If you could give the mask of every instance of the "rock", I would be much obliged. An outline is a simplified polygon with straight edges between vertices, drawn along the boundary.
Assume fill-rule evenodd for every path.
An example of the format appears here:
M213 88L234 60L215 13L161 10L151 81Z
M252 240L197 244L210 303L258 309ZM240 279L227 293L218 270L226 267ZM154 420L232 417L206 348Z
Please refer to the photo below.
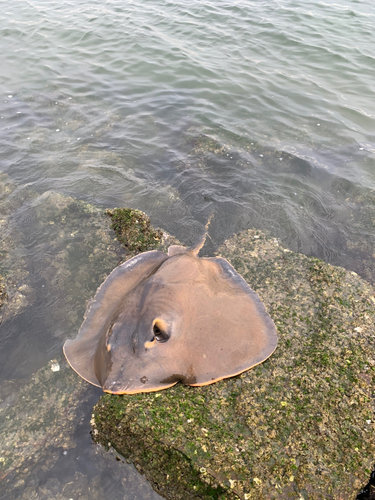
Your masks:
M111 226L114 231L119 242L123 244L128 251L134 253L138 253L154 249L159 246L159 243L162 238L163 234L161 230L156 230L151 226L149 217L145 213L138 210L127 208L116 208L111 210L107 209L106 213L111 217Z
M90 395L87 385L77 377L64 360L60 360L61 371L55 372L51 370L53 362L35 373L29 381L24 381L23 387L17 388L13 383L12 392L6 389L0 391L0 432L2 437L0 448L0 474L3 489L8 481L16 489L22 487L23 476L28 477L30 473L29 469L39 463L48 464L48 469L53 466L58 457L57 449L61 447L67 449L75 446L73 434L77 426L77 420L82 416L82 404Z
M13 317L23 311L28 305L33 304L35 297L35 291L29 286L29 274L26 268L26 261L24 255L24 249L18 240L17 236L12 226L12 215L17 208L28 198L33 195L27 187L17 187L12 181L7 174L0 173L0 199L1 203L0 218L0 320L5 321Z
M83 498L97 500L116 497L154 499L158 497L132 466L115 460L99 446L91 447L89 442L86 449L82 449L81 426L89 424L88 412L98 397L94 388L76 375L62 356L62 341L58 355L45 366L28 377L1 380L0 389L0 498L6 500L52 499ZM22 230L16 244L9 248L10 237L4 261L8 263L17 262L21 270L16 272L9 268L2 283L0 273L0 298L3 291L12 297L4 307L8 313L6 320L12 319L25 310L25 305L13 308L11 317L9 303L16 304L18 294L32 298L33 289L22 278L30 276L24 271L25 261L15 261L14 250L20 247L29 230L38 242L38 250L29 257L29 267L39 270L45 283L43 287L53 306L48 307L50 329L43 340L43 356L50 356L52 336L57 336L66 330L74 336L82 319L87 301L112 269L124 259L131 257L117 241L102 210L84 202L50 191L39 196L30 194L27 202L17 212L17 221ZM22 359L33 356L37 339L32 342L27 338L20 343L25 353ZM3 354L4 363L18 364L21 356L19 348L13 360L13 351ZM176 242L164 232L159 242L162 249ZM0 197L3 187L8 186L8 179L0 176ZM6 246L4 237L0 242L0 250ZM2 326L6 332L7 321ZM28 306L32 307L31 298Z
M374 461L375 437L374 413L375 365L374 289L355 273L285 249L277 241L255 230L247 230L227 240L219 249L218 254L226 258L260 296L278 329L279 343L275 353L264 363L241 375L206 387L194 388L179 384L162 392L124 396L104 395L94 409L92 422L94 440L107 446L108 442L142 471L158 492L169 499L217 498L250 500L294 498L309 500L353 498L368 480Z
M81 322L88 301L94 294L99 285L127 254L117 241L102 210L89 204L52 191L48 191L40 195L31 192L20 201L8 196L6 207L6 231L1 231L0 250L4 249L0 270L0 292L6 293L6 300L0 311L2 318L0 337L5 340L0 351L0 376L6 379L25 378L47 363L51 357L60 355L62 343L68 336L75 336ZM31 334L34 341L28 340ZM27 322L28 328L23 327ZM2 186L0 181L0 195Z

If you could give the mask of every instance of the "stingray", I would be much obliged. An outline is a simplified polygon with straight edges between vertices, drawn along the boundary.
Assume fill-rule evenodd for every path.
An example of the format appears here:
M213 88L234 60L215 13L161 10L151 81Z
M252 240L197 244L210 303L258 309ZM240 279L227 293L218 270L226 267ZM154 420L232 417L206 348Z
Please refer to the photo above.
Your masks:
M198 256L207 236L207 231L197 244L189 248L174 245L169 247L168 254L155 250L141 253L114 269L101 286L87 309L84 320L76 339L65 341L64 353L71 367L85 380L109 393L120 394L131 394L156 391L168 388L180 381L186 385L199 386L211 384L222 379L237 375L265 361L275 350L277 343L276 328L259 297L225 259L217 257L209 258Z

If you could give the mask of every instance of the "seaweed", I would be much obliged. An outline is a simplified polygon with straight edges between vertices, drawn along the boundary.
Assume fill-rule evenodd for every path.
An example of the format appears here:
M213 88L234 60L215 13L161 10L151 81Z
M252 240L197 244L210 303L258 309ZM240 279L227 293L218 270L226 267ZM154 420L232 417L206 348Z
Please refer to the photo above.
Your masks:
M116 208L106 210L106 214L111 217L111 226L114 231L119 242L123 244L130 253L138 253L154 249L158 247L163 234L161 230L154 229L151 224L148 216L139 210L127 208Z

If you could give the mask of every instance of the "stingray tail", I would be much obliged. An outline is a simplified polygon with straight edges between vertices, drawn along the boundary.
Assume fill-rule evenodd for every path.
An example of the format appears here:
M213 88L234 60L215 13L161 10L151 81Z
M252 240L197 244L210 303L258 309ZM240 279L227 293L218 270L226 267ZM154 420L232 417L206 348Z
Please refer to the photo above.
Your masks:
M194 246L190 248L191 253L192 253L197 256L204 245L207 237L208 235L208 229L211 222L214 216L214 212L211 212L211 213L205 226L205 231L201 238L198 241Z

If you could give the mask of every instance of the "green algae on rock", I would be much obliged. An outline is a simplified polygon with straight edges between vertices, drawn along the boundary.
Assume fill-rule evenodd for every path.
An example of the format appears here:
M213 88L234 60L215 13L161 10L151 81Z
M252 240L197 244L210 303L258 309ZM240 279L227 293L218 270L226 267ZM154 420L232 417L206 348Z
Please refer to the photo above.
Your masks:
M127 208L116 208L111 210L107 210L106 213L111 217L112 221L111 226L115 232L118 241L124 245L128 251L132 253L150 250L157 248L161 239L163 234L161 230L154 229L151 224L148 216L139 210Z
M217 498L250 500L291 498L308 500L353 498L367 481L374 461L375 438L374 423L375 362L374 289L354 273L282 248L277 240L264 236L260 231L248 230L226 241L217 253L227 259L259 295L276 325L279 333L279 345L272 357L257 367L237 377L208 386L195 388L178 385L165 391L131 396L103 396L94 409L93 434L95 440L105 445L109 443L142 471L157 491L169 499Z

